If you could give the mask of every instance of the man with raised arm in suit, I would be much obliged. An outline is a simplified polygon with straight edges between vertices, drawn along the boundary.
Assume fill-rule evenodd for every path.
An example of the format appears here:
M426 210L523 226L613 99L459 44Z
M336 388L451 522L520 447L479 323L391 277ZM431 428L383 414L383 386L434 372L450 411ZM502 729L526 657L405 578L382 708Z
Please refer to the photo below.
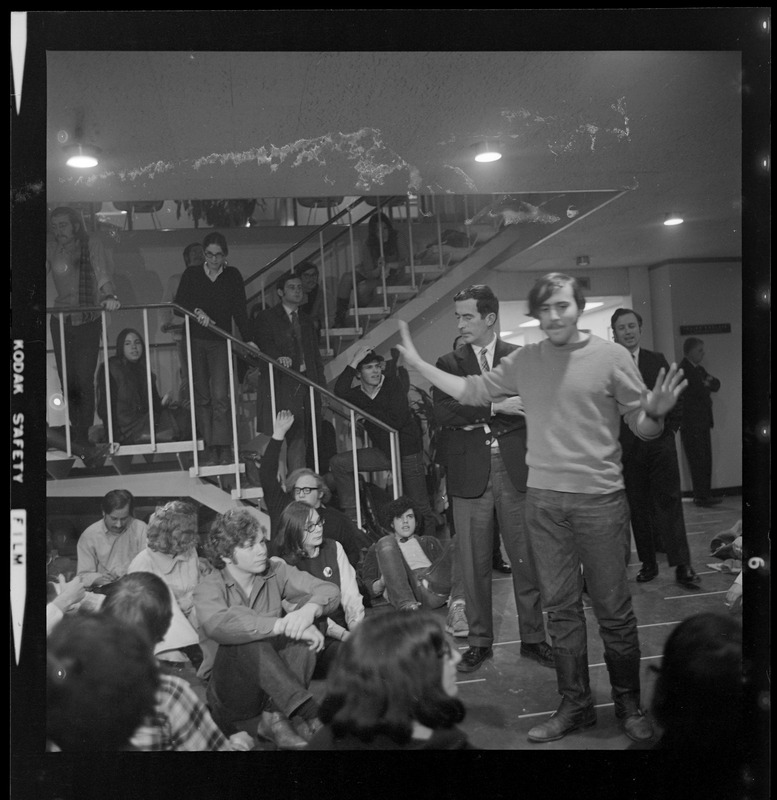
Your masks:
M447 457L447 490L452 499L458 558L465 590L469 646L457 668L460 672L473 672L493 653L492 561L495 509L505 549L512 566L512 575L521 641L521 655L552 669L555 661L546 639L539 587L524 532L524 515L527 472L526 459L526 424L522 400L517 396L483 406L465 406L433 386L436 421L446 429ZM518 346L501 341L495 333L500 302L488 285L473 285L454 296L456 324L465 344L438 359L437 368L458 376L475 375L489 371Z
M631 514L631 524L638 555L642 566L636 578L637 582L650 582L659 572L656 555L656 545L659 540L663 542L670 567L674 565L676 581L686 589L698 590L699 578L691 566L682 506L681 485L674 434L679 430L682 417L682 397L666 417L661 437L650 440L638 439L622 419L620 437L624 483ZM615 341L630 352L646 385L653 386L660 370L668 371L669 366L663 354L641 347L642 317L633 309L618 308L610 318Z
M276 291L280 300L276 305L259 313L255 323L255 340L263 353L278 361L280 365L296 371L324 388L326 383L317 334L310 318L300 307L305 301L301 278L292 271L281 275L276 282ZM312 435L310 416L309 387L277 370L274 377L276 397L276 411L287 410L294 414L295 422L287 434L287 473L308 465L308 451L312 450ZM264 392L260 390L258 419L262 431L272 434L274 423L271 408L269 374L263 376ZM320 398L316 397L316 420L320 421Z

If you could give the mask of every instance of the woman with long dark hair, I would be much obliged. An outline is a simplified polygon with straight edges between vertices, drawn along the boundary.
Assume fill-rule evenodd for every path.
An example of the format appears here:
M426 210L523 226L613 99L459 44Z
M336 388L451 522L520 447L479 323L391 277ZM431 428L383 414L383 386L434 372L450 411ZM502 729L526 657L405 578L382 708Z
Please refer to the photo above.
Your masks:
M456 666L461 656L443 631L443 620L430 612L420 611L411 612L393 611L373 616L364 621L342 645L328 677L326 693L318 716L324 724L309 743L308 748L319 750L403 750L474 749L457 725L465 716L464 706L457 696Z
M355 627L364 619L365 611L354 568L350 563L341 544L323 536L324 526L319 510L300 500L295 500L288 504L281 513L276 537L273 540L273 554L282 558L289 564L318 578L335 584L340 590L340 602L336 610L318 621L319 628L325 636L324 649L319 653L314 677L322 677L326 675L341 642L347 639Z
M125 328L118 334L115 353L108 361L111 413L113 429L113 441L123 444L136 444L150 441L150 424L148 378L145 347L142 336L134 328ZM151 400L154 416L156 441L170 441L181 437L185 423L185 413L175 414L168 395L162 398L157 390L155 373L151 373ZM105 366L101 364L96 381L98 413L103 422L107 437L109 433L105 377Z
M361 264L356 271L356 284L359 306L367 306L372 302L375 290L381 283L382 276L385 272L387 285L392 285L400 282L408 259L399 241L398 234L386 213L380 212L370 217L368 224L368 235L361 249ZM334 323L335 327L345 327L351 292L353 287L353 278L349 270L342 275L338 286L336 315Z

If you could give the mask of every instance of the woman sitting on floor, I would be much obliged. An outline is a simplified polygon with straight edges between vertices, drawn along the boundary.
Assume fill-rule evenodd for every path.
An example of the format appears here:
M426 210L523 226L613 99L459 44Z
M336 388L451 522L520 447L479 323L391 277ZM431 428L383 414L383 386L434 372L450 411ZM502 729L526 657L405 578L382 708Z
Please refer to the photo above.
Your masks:
M317 509L302 501L292 501L281 513L276 539L273 540L274 554L284 559L288 564L311 574L315 577L335 584L340 590L340 603L335 611L318 621L319 628L325 635L324 648L318 655L314 678L324 677L328 672L339 645L364 618L365 612L354 569L348 560L342 546L339 542L323 537L323 522Z
M145 347L141 335L133 328L125 328L118 334L115 353L108 362L113 441L126 445L150 442L150 427L149 398ZM150 373L151 381L151 403L154 413L156 441L173 441L188 435L187 413L170 402L170 395L159 396L154 373ZM107 438L109 433L105 378L105 368L102 364L98 371L96 384L98 413L103 422Z
M443 630L443 620L427 611L411 613L391 611L367 618L342 645L328 678L326 693L321 705L319 717L324 724L311 740L307 749L324 750L448 750L475 749L457 725L465 716L464 706L457 697L456 666L461 657Z

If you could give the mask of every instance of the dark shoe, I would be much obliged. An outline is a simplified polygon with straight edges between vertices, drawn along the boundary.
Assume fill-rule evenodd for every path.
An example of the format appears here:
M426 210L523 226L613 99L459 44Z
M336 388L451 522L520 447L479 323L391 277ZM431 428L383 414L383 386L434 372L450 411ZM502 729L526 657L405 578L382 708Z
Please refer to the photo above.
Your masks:
M235 459L232 451L230 447L222 447L218 449L219 454L219 458L217 463L220 465L235 465Z
M219 463L219 455L216 447L206 447L199 460L199 466L213 466Z
M651 581L658 576L659 572L657 564L644 564L636 576L636 581L642 583Z
M543 642L522 644L521 643L520 652L521 657L529 658L546 667L555 668L555 662L551 648L546 642L542 641Z
M307 745L307 741L294 730L290 722L282 713L264 711L257 728L257 736L261 739L275 743L278 748L285 750L289 749L294 750L304 749Z
M504 574L511 574L512 570L511 566L507 562L500 558L498 559L494 559L492 566L494 570Z
M102 467L106 458L110 454L111 445L108 443L102 443L90 448L89 452L81 457L85 467L90 469Z
M595 709L592 705L581 709L570 710L566 705L563 699L561 706L548 720L532 728L528 733L528 741L539 743L555 741L577 730L588 728L596 724L597 719Z
M470 646L464 653L461 660L456 667L458 672L472 672L478 669L483 663L487 659L493 656L493 651L492 647L486 647Z
M676 567L675 576L676 574L676 582L685 588L691 590L699 590L700 579L690 565L681 564Z
M643 710L639 710L619 720L624 731L629 738L636 742L644 742L653 738L654 732L650 721L647 719Z

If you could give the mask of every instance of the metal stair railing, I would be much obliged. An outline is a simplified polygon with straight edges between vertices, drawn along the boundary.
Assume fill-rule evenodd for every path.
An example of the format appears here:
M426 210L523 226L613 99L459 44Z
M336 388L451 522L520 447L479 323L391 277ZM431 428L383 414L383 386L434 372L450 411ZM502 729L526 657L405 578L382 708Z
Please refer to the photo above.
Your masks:
M101 307L47 308L46 313L59 315L62 363L62 384L67 387L67 361L65 349L64 318L66 314L89 311L101 313L102 329L102 349L104 361L108 438L114 450L114 455L151 453L160 452L160 443L156 441L155 421L151 385L150 344L148 321L148 311L156 309L171 309L184 317L184 332L186 342L192 436L190 440L185 440L163 448L166 453L176 449L191 452L193 463L190 474L194 476L207 476L234 473L236 489L231 493L238 499L245 496L241 486L241 474L245 468L240 462L237 423L237 396L233 356L241 358L252 366L267 365L268 371L272 418L277 414L275 390L276 370L308 388L311 430L317 430L316 406L315 399L317 394L324 401L346 409L351 422L351 438L357 506L357 524L361 526L362 516L358 490L357 437L357 416L370 421L389 433L394 496L399 496L402 490L401 483L399 436L395 429L307 378L305 375L283 366L275 360L215 325L211 325L207 328L227 342L229 373L234 466L203 467L199 465L198 444L194 396L194 383L191 342L191 319L197 316L177 303L162 303L126 305L111 313ZM112 409L107 337L107 315L140 309L143 313L144 341L149 410L150 443L146 445L123 446L115 442ZM317 437L313 435L314 469L321 475ZM67 455L72 456L69 416L65 428ZM65 387L66 410L70 410Z

